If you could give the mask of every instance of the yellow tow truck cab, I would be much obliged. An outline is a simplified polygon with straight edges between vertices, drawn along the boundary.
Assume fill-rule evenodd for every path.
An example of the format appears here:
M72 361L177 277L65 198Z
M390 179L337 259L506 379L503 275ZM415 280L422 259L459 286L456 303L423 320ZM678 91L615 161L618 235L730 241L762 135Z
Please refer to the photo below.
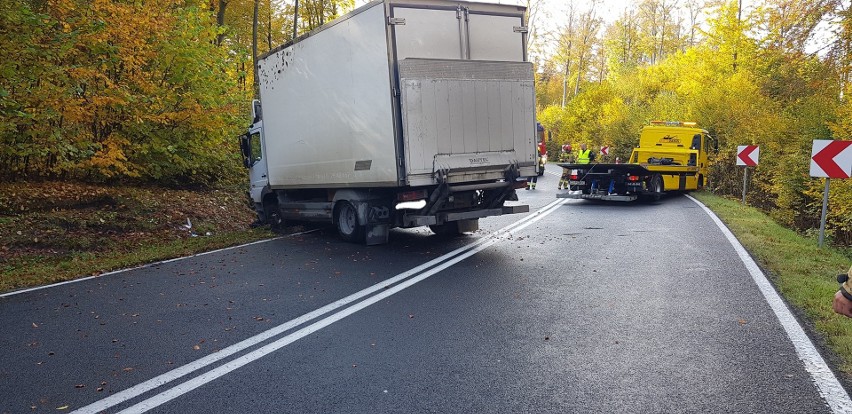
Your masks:
M662 179L663 191L685 191L702 189L707 184L708 156L712 139L707 131L697 127L696 122L676 122L652 121L651 125L643 127L640 135L639 146L633 149L629 162L641 165L650 171L659 174Z

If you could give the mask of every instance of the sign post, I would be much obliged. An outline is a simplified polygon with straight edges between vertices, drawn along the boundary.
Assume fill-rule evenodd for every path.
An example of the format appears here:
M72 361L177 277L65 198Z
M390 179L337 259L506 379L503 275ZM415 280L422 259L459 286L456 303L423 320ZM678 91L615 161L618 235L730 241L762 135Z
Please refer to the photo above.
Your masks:
M738 146L737 153L736 165L740 166L744 166L743 191L742 200L742 204L746 205L746 199L748 176L748 167L751 166L753 167L758 165L759 151L759 146L753 145L745 145L743 146Z
M825 184L818 242L819 247L823 247L830 183L830 178L848 178L852 177L852 141L820 140L813 140L812 153L810 168L810 176L815 177L825 177Z
M818 239L818 247L822 247L824 242L824 237L825 229L827 214L827 209L829 196L830 178L825 178L825 185L820 223L820 227Z

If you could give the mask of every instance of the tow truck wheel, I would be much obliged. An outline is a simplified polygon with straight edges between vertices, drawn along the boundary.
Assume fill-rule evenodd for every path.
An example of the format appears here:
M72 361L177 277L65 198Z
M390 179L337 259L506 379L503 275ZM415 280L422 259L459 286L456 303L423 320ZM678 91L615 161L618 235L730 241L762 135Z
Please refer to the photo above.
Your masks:
M338 205L335 211L336 216L335 220L337 224L338 231L342 239L349 242L360 242L364 240L364 226L360 223L359 223L357 211L353 205L347 201L341 201Z
M650 198L654 201L658 201L662 196L664 190L662 177L659 175L654 175L651 179L649 187L649 191L651 192Z

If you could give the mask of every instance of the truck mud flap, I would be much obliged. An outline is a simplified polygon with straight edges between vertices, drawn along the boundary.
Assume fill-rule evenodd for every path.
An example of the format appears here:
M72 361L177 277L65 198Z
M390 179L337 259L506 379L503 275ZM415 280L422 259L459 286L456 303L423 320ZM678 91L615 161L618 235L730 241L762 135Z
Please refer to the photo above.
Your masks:
M614 201L627 202L636 200L638 197L635 195L619 195L597 194L583 194L578 192L574 193L568 192L564 192L562 193L557 193L556 198L579 199L595 200L610 201Z
M365 244L369 246L374 245L379 245L388 243L389 237L389 230L390 228L388 224L369 224L365 226Z

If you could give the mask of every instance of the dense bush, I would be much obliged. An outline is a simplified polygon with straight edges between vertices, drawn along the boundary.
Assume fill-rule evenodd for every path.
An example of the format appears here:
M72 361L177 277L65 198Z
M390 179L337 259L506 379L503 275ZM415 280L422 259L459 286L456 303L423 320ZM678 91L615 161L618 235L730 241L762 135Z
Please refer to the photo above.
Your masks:
M250 93L237 86L238 76L227 72L232 66L227 50L215 44L218 29L208 12L181 1L132 2L68 0L40 2L9 0L0 2L0 175L3 179L66 178L94 181L129 179L167 184L210 184L242 175L235 136L246 123Z

